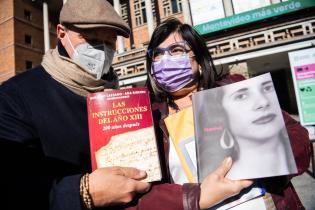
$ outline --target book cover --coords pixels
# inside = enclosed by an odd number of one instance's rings
[[[156,139],[153,123],[151,108],[148,92],[146,88],[129,88],[127,89],[113,90],[90,94],[88,95],[87,99],[88,119],[90,146],[92,166],[92,171],[97,168],[114,166],[133,167],[147,171],[147,177],[144,181],[150,182],[161,180],[161,169],[160,165]]]
[[[194,128],[193,117],[192,106],[187,108],[183,110],[173,114],[164,119],[170,138],[173,144],[175,149],[188,182],[193,183],[197,183],[197,175],[196,154],[195,149]]]
[[[250,179],[284,175],[297,173],[297,169],[281,111],[270,73],[267,73],[253,78],[220,87],[202,91],[192,94],[193,105],[195,132],[198,175],[198,180],[202,181],[208,173],[214,170],[226,156],[231,156],[233,160],[232,169],[228,172],[227,177],[234,180],[243,179]]]
[[[197,170],[196,151],[194,129],[194,123],[193,110],[192,106],[184,109],[169,116],[164,120],[169,134],[171,142],[174,146],[184,173],[189,183],[197,183],[198,180],[197,175]],[[210,208],[209,210],[219,210],[228,209],[238,205],[242,207],[239,208],[248,209],[248,208],[243,207],[243,203],[256,198],[264,195],[265,191],[261,186],[256,183],[249,188],[244,189],[237,195],[231,197]],[[177,175],[178,178],[182,175]]]

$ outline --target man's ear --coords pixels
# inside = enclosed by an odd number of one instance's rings
[[[73,49],[69,44],[69,40],[66,39],[66,29],[67,31],[66,27],[60,24],[58,24],[57,27],[56,31],[57,33],[57,37],[62,45],[68,54],[70,58],[71,57],[73,53]]]
[[[64,26],[60,24],[58,24],[56,30],[57,34],[57,38],[61,40],[62,41],[64,39],[65,35],[65,30],[66,30]]]

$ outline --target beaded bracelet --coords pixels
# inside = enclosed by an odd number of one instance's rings
[[[85,208],[88,209],[93,209],[94,206],[92,198],[89,192],[89,174],[87,173],[81,177],[80,182],[80,193],[81,199]]]

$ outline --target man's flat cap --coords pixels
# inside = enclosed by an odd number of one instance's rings
[[[63,6],[60,13],[60,23],[66,25],[70,25],[80,29],[99,28],[110,28],[116,30],[118,35],[121,35],[125,37],[129,37],[130,32],[130,28],[127,24],[117,13],[111,4],[106,1],[108,0],[68,0]]]

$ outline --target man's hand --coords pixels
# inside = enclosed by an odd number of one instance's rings
[[[130,202],[137,193],[143,193],[147,192],[150,188],[150,184],[149,183],[138,181],[146,177],[146,172],[134,168],[124,167],[108,167],[106,168],[101,168],[96,170],[89,175],[89,189],[93,202],[96,207],[108,206],[120,204],[124,204]]]
[[[211,173],[205,178],[201,184],[201,191],[199,203],[201,209],[205,209],[216,204],[225,199],[231,196],[238,194],[242,189],[250,186],[254,182],[247,180],[233,181],[224,177],[230,169],[232,165],[232,159],[228,156],[215,171]]]

